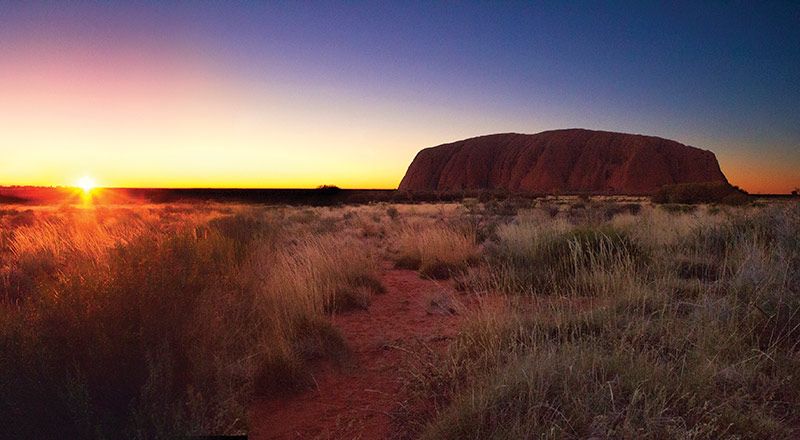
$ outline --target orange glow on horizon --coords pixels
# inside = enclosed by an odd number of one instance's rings
[[[748,150],[743,150],[737,154],[722,152],[717,154],[721,169],[731,184],[735,185],[752,194],[788,194],[793,190],[800,187],[800,173],[796,170],[800,168],[800,164],[790,158],[770,158],[759,155],[758,151],[752,152]]]
[[[53,51],[43,47],[29,47],[23,52],[0,48],[0,152],[5,157],[0,163],[0,185],[29,185],[36,186],[73,185],[73,177],[88,167],[106,187],[313,188],[327,183],[345,188],[395,189],[417,150],[449,137],[444,129],[431,122],[421,125],[406,118],[389,103],[353,102],[353,97],[314,90],[300,90],[263,82],[255,84],[198,60],[166,54],[143,60],[129,54],[112,54],[98,60],[88,51],[76,48]],[[377,114],[368,125],[358,125],[371,112]],[[404,131],[386,136],[391,127]],[[424,113],[415,118],[434,120]]]
[[[238,76],[204,60],[168,51],[143,54],[133,49],[98,54],[86,47],[52,47],[34,42],[23,47],[0,47],[0,181],[0,185],[58,186],[74,184],[74,178],[89,169],[105,187],[154,188],[312,188],[326,184],[347,188],[395,189],[419,149],[477,135],[513,131],[531,133],[566,126],[563,121],[515,118],[497,111],[492,116],[467,110],[455,111],[451,106],[379,99],[358,90],[333,90],[306,84],[299,85],[280,78],[255,81],[244,74]],[[752,193],[787,193],[800,185],[800,163],[796,156],[767,160],[759,155],[758,145],[742,145],[737,151],[727,150],[730,142],[707,139],[695,146],[715,151],[728,181]]]

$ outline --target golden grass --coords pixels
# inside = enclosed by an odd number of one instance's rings
[[[410,224],[400,229],[395,236],[396,256],[396,265],[403,268],[414,269],[419,269],[421,275],[436,278],[449,278],[453,273],[463,270],[471,260],[475,259],[477,255],[476,239],[475,232],[467,228],[462,228],[445,225],[422,226],[415,224]]]
[[[381,291],[378,275],[380,269],[377,256],[362,247],[352,246],[352,242],[344,237],[325,237],[309,236],[296,243],[281,249],[261,267],[266,279],[264,286],[265,295],[282,300],[281,309],[273,313],[295,313],[303,315],[322,315],[327,312],[346,309],[350,306],[364,308],[368,306],[370,295]]]
[[[405,415],[400,424],[423,438],[794,438],[797,434],[800,383],[795,372],[800,365],[800,283],[800,209],[790,205],[759,209],[741,208],[719,217],[704,210],[680,214],[645,210],[638,220],[614,221],[588,230],[622,230],[638,251],[625,256],[602,243],[586,247],[586,225],[512,223],[498,231],[500,252],[486,261],[484,285],[506,291],[506,309],[484,302],[447,354],[416,369],[408,385],[409,392],[425,402],[437,402],[433,408]],[[543,273],[565,283],[546,283],[557,297],[544,304],[534,284],[497,280],[510,267],[528,267],[522,274]],[[553,244],[567,240],[569,252],[554,252]],[[530,265],[537,262],[556,266],[543,272]],[[585,249],[576,253],[579,242]]]
[[[42,210],[31,214],[4,212],[3,247],[0,251],[0,333],[2,398],[0,412],[4,419],[20,420],[12,432],[22,436],[71,436],[166,437],[182,434],[236,433],[245,429],[247,403],[254,397],[295,392],[310,383],[309,361],[330,360],[339,364],[347,358],[347,345],[328,320],[329,314],[368,306],[371,295],[383,291],[379,279],[380,257],[367,241],[359,246],[360,235],[350,228],[334,232],[343,210],[291,209],[286,212],[242,206],[196,206],[170,205],[73,210]]]
[[[795,205],[664,209],[638,199],[553,197],[536,202],[522,201],[403,205],[378,204],[346,207],[261,207],[230,205],[149,205],[96,208],[0,209],[0,420],[15,420],[7,435],[21,437],[161,437],[244,432],[247,406],[253,398],[296,392],[311,384],[311,365],[321,362],[347,363],[347,343],[328,320],[332,313],[361,313],[382,290],[380,278],[384,258],[433,278],[454,277],[462,295],[479,295],[479,302],[461,301],[469,297],[425,298],[433,308],[449,309],[451,304],[478,303],[471,311],[457,306],[465,325],[446,353],[422,352],[406,377],[406,404],[398,410],[396,429],[404,436],[430,438],[794,438],[798,433],[800,346],[800,209]]]

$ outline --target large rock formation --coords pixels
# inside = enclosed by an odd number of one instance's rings
[[[409,167],[399,186],[399,190],[418,191],[449,191],[499,189],[515,192],[556,193],[651,194],[666,184],[705,182],[727,182],[713,153],[673,141],[657,137],[580,129],[567,129],[542,132],[532,135],[508,133],[483,136],[423,149],[417,155]]]

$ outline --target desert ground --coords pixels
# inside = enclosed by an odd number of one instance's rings
[[[372,203],[323,207],[214,203],[31,206],[3,204],[0,218],[0,436],[11,438],[158,438],[218,434],[287,439],[332,438],[796,438],[800,433],[800,209],[797,199],[747,202],[738,206],[655,204],[645,197],[550,197],[531,199],[481,197],[446,203]]]

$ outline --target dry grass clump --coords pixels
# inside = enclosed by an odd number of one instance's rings
[[[453,274],[465,269],[469,263],[477,257],[477,251],[475,234],[472,230],[439,224],[428,226],[410,225],[400,230],[395,239],[397,252],[395,259],[397,267],[415,270],[419,270],[421,276],[437,279],[447,279]]]
[[[629,274],[649,258],[645,251],[625,230],[615,228],[609,225],[595,228],[570,226],[564,222],[556,221],[542,226],[538,223],[527,222],[505,225],[498,230],[498,241],[487,251],[487,258],[491,267],[490,276],[484,289],[509,293],[533,295],[540,294],[597,294],[601,278],[609,278],[621,273]]]
[[[585,303],[583,295],[569,295],[565,300],[548,304],[515,301],[508,297],[510,312],[487,307],[471,319],[448,354],[416,370],[408,389],[422,400],[435,404],[401,422],[426,438],[796,438],[800,424],[800,379],[796,372],[800,365],[800,238],[800,208],[789,206],[738,212],[724,222],[701,221],[663,246],[642,245],[660,268],[635,267],[621,271],[616,260],[608,273],[615,287]],[[529,233],[532,255],[543,251],[547,261],[562,254],[552,252],[548,240],[559,233]],[[586,251],[600,262],[609,256],[608,248],[589,246]],[[651,226],[642,226],[636,237],[646,237]],[[513,255],[525,254],[521,243]],[[489,261],[495,271],[501,259]],[[523,233],[515,230],[510,236],[518,237]]]
[[[329,359],[339,362],[346,360],[346,345],[327,319],[328,313],[367,305],[369,295],[382,289],[377,277],[378,268],[368,247],[352,245],[352,235],[314,235],[320,215],[298,225],[279,222],[270,210],[238,208],[221,210],[167,206],[163,208],[113,209],[38,213],[34,221],[13,230],[2,253],[0,288],[0,419],[15,421],[4,433],[17,438],[169,438],[185,435],[238,433],[246,429],[246,407],[254,395],[289,393],[309,383],[309,363]]]
[[[378,276],[380,268],[374,255],[364,248],[355,246],[345,237],[326,237],[310,236],[278,251],[269,267],[265,267],[266,276],[265,291],[268,296],[282,299],[281,307],[284,311],[275,310],[276,313],[297,313],[301,315],[321,315],[327,312],[348,310],[354,308],[367,309],[370,295],[384,291]]]
[[[97,261],[102,260],[106,250],[118,245],[123,245],[130,242],[142,233],[149,226],[138,217],[131,216],[113,221],[104,220],[88,213],[65,217],[43,219],[33,224],[16,228],[9,246],[10,251],[17,257],[27,254],[47,254],[56,259],[64,259],[66,255],[73,256],[77,255]]]
[[[113,251],[106,262],[108,269],[101,271],[92,265],[81,264],[64,268],[60,277],[38,287],[44,291],[4,310],[7,314],[0,337],[4,354],[4,409],[9,420],[18,420],[19,435],[89,437],[95,434],[133,436],[154,433],[159,436],[195,429],[202,431],[216,418],[216,413],[206,420],[193,413],[188,402],[201,400],[213,404],[217,396],[208,395],[210,389],[199,385],[196,396],[189,395],[201,379],[195,369],[204,358],[227,357],[227,352],[204,353],[205,345],[196,345],[191,335],[197,322],[206,317],[195,315],[207,301],[219,301],[217,289],[228,288],[234,281],[227,278],[228,263],[233,257],[229,246],[217,237],[203,242],[181,235],[160,242],[143,238]],[[39,420],[45,413],[53,416],[45,423]],[[232,404],[221,411],[235,410]],[[198,406],[205,412],[208,408],[203,404]]]
[[[2,418],[16,421],[11,435],[23,437],[169,437],[177,434],[238,431],[244,427],[243,414],[256,367],[264,353],[263,340],[269,332],[259,311],[260,296],[240,270],[244,244],[230,234],[244,220],[237,216],[221,219],[198,234],[191,214],[184,214],[186,225],[178,231],[160,232],[150,224],[135,223],[142,227],[114,230],[101,224],[119,223],[119,219],[85,223],[46,219],[34,226],[15,230],[10,273],[34,280],[25,294],[18,290],[1,305],[0,340],[2,347]],[[265,244],[276,237],[276,228],[263,222],[259,227],[249,223],[249,231]]]
[[[130,243],[154,225],[140,216],[121,211],[113,216],[101,215],[94,212],[79,210],[74,212],[68,211],[31,213],[28,221],[21,223],[11,222],[3,228],[3,245],[1,253],[5,261],[0,260],[0,299],[7,301],[14,301],[36,295],[41,284],[53,281],[58,277],[60,268],[65,265],[89,264],[100,267],[106,266],[108,253],[114,247]]]
[[[642,205],[639,203],[633,203],[629,202],[625,203],[605,200],[588,200],[582,201],[578,201],[570,205],[564,214],[573,224],[598,225],[611,220],[616,216],[621,215],[626,215],[637,216],[642,210]]]

